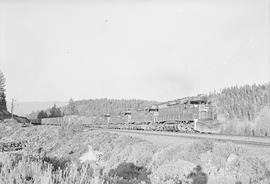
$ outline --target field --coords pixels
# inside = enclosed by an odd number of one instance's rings
[[[131,183],[175,184],[186,183],[232,184],[241,183],[260,183],[266,184],[270,183],[270,149],[268,148],[242,146],[231,143],[222,143],[218,142],[182,139],[177,141],[173,139],[162,140],[157,136],[137,136],[126,134],[119,134],[98,130],[92,130],[86,129],[79,125],[74,123],[66,124],[60,127],[50,126],[37,126],[23,127],[19,124],[9,122],[0,124],[2,152],[0,152],[0,183],[8,184],[21,183],[61,184],[76,183],[80,184],[89,183],[103,184],[104,183]]]

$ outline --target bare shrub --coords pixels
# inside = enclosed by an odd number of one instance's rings
[[[72,162],[68,159],[64,158],[50,157],[46,156],[42,158],[41,159],[42,163],[43,161],[43,166],[44,164],[46,165],[48,164],[52,166],[52,170],[53,172],[59,170],[64,170],[68,168],[71,163]]]
[[[234,119],[236,120],[232,120],[225,122],[224,123],[221,129],[221,133],[223,134],[230,135],[237,135],[248,136],[252,136],[253,134],[252,129],[253,131],[254,124],[253,122],[240,120]]]
[[[190,162],[184,160],[178,159],[180,160],[173,161],[166,163],[161,164],[157,169],[152,169],[152,173],[150,177],[151,178],[151,182],[155,184],[180,184],[187,180],[186,176],[191,172],[196,165]]]
[[[257,183],[264,184],[269,183],[270,176],[270,172],[267,168],[264,161],[258,158],[246,157],[244,158],[239,158],[232,169],[231,172],[235,172],[238,179],[240,181],[243,183]]]
[[[270,108],[268,107],[264,107],[258,114],[254,121],[242,120],[237,120],[239,119],[229,120],[227,121],[223,120],[224,122],[221,131],[222,134],[231,135],[253,136],[255,135],[258,136],[270,136]]]
[[[198,141],[193,143],[189,148],[189,151],[194,152],[198,154],[204,153],[208,151],[212,151],[214,145],[212,141],[210,140],[201,140],[203,141]]]
[[[150,163],[150,165],[149,163],[151,169],[154,170],[161,166],[162,165],[179,160],[179,159],[188,160],[190,158],[192,161],[193,159],[193,155],[187,154],[186,155],[187,151],[185,151],[189,148],[184,147],[182,145],[178,146],[169,146],[158,151],[154,154]],[[182,157],[186,157],[184,158]],[[186,158],[187,157],[187,159]]]
[[[77,122],[71,122],[65,121],[65,122],[61,124],[61,128],[59,129],[59,133],[60,137],[71,137],[75,134],[79,132],[82,132],[84,128],[82,124]]]
[[[200,140],[202,141],[197,141],[191,144],[184,153],[185,153],[182,158],[183,159],[197,164],[201,164],[201,160],[200,158],[201,154],[208,152],[212,152],[213,146],[213,142],[209,140]]]
[[[255,128],[256,127],[255,129],[256,135],[263,136],[270,136],[270,108],[266,107],[262,109],[259,114],[255,120],[255,126],[256,124]]]
[[[234,154],[238,156],[243,156],[247,151],[246,149],[241,146],[238,145],[230,142],[226,143],[218,143],[214,144],[213,149],[213,153],[218,156],[220,156],[226,159],[230,156],[229,155],[233,153]]]

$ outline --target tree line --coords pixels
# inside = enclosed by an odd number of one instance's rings
[[[266,107],[270,107],[270,81],[269,83],[256,85],[258,84],[240,86],[240,87],[236,86],[225,88],[218,93],[212,93],[209,95],[213,102],[217,107],[219,114],[225,115],[227,119],[233,119],[246,120],[250,121],[254,120],[261,110]]]
[[[75,103],[72,98],[71,98],[66,108],[61,110],[61,108],[57,107],[56,104],[52,105],[54,106],[46,110],[42,110],[38,112],[33,112],[33,114],[37,114],[37,118],[40,119],[47,118],[51,118],[62,117],[66,115],[79,115],[79,112]]]
[[[126,110],[133,109],[138,109],[146,107],[154,104],[158,102],[152,101],[141,100],[133,99],[129,100],[121,99],[110,99],[104,98],[102,99],[95,99],[85,100],[75,101],[74,104],[77,108],[80,115],[87,116],[95,116],[107,114],[119,114],[124,111]],[[64,113],[68,109],[70,109],[70,105],[69,105],[63,108]]]
[[[122,100],[114,99],[109,99],[105,98],[101,99],[97,99],[83,100],[75,101],[71,98],[68,103],[68,105],[61,107],[56,107],[56,105],[53,107],[46,110],[38,111],[34,111],[27,116],[32,119],[39,118],[39,119],[46,118],[59,117],[71,115],[94,116],[101,116],[107,114],[121,114],[123,111],[131,109],[135,109],[144,108],[153,104],[158,103],[153,101],[137,100],[136,99],[128,100],[120,99]]]
[[[40,110],[42,111],[38,112],[37,117],[38,119],[51,118],[59,117],[63,117],[63,113],[61,112],[60,108],[58,108],[54,103],[53,107],[46,111],[44,110]]]

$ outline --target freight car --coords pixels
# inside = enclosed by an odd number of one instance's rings
[[[115,121],[108,123],[109,128],[128,129],[142,130],[165,131],[188,132],[218,133],[220,130],[220,125],[217,120],[217,115],[216,111],[214,107],[206,96],[200,95],[199,96],[191,97],[184,98],[167,102],[158,104],[148,107],[143,110],[128,110],[123,116],[120,124]]]

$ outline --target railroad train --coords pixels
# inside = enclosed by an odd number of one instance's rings
[[[107,122],[107,127],[113,129],[122,129],[141,130],[164,131],[170,131],[190,133],[198,132],[203,133],[220,133],[221,124],[218,122],[216,109],[209,100],[207,96],[201,95],[197,96],[184,98],[166,102],[147,107],[143,109],[129,110],[125,111],[122,115],[114,116],[106,113],[105,117]]]
[[[197,96],[184,98],[166,102],[153,105],[149,107],[142,108],[136,109],[128,109],[119,114],[107,114],[100,116],[87,117],[77,116],[67,116],[59,118],[53,118],[43,119],[37,123],[39,124],[48,125],[60,125],[66,122],[78,122],[86,126],[91,127],[102,128],[117,129],[140,130],[163,131],[170,131],[190,133],[198,132],[201,133],[219,133],[221,128],[221,124],[217,121],[217,111],[215,107],[208,98],[207,96],[201,95]]]

